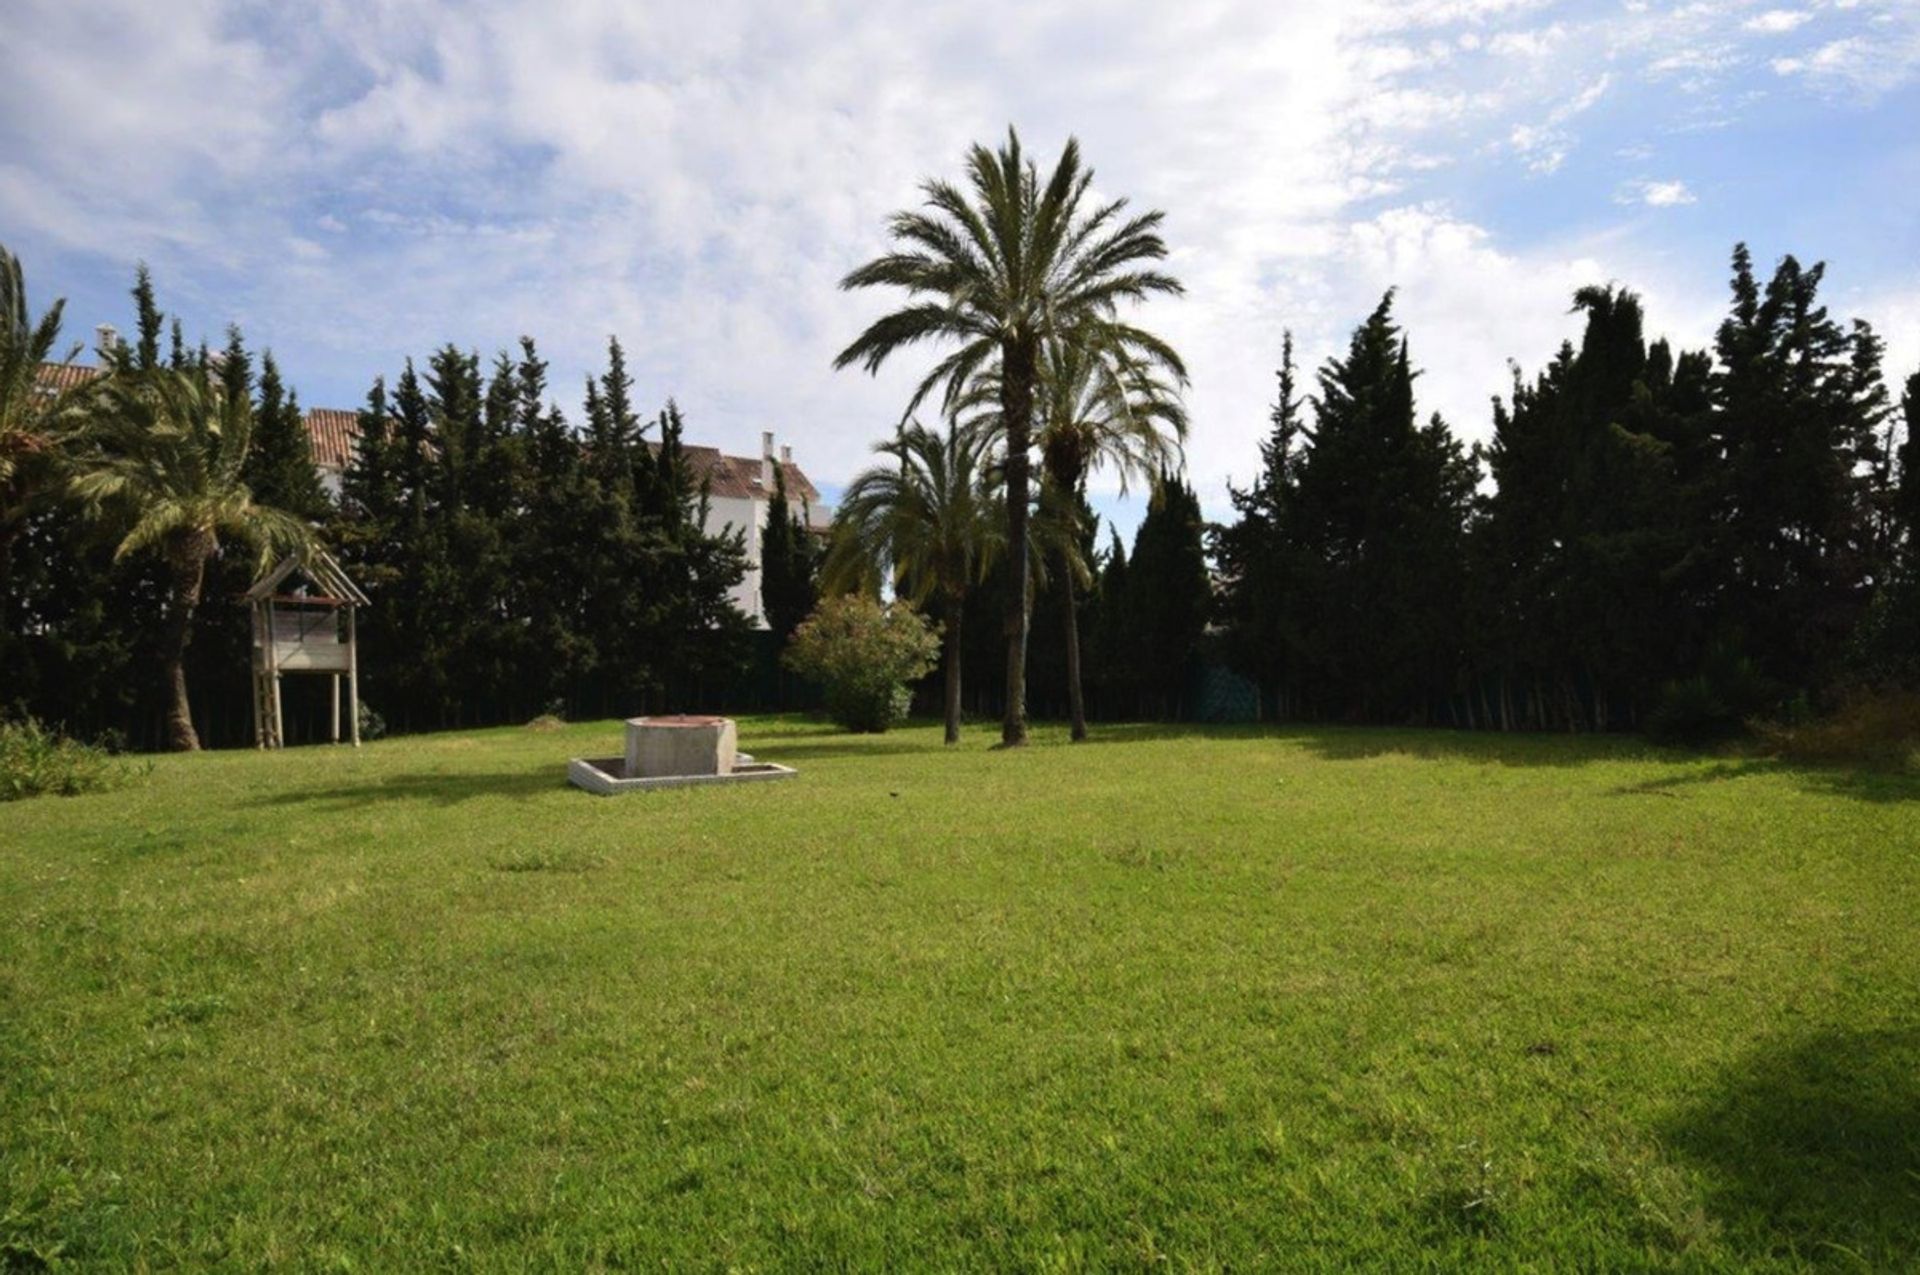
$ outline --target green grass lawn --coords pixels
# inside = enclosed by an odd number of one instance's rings
[[[1373,731],[1107,728],[1082,747],[1045,728],[1024,754],[990,752],[988,728],[948,752],[932,726],[858,739],[793,719],[742,722],[742,747],[802,771],[788,782],[595,798],[563,786],[567,756],[618,751],[617,725],[498,730],[334,748],[162,758],[144,784],[105,794],[0,805],[0,1262],[45,1256],[89,1267],[534,1268],[1551,1266],[1557,1268],[1906,1267],[1920,1254],[1920,780],[1664,754],[1630,741]]]

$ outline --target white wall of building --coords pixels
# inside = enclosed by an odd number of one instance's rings
[[[733,587],[730,595],[736,606],[759,628],[767,627],[761,600],[762,539],[768,501],[730,497],[713,497],[709,503],[704,528],[709,534],[718,535],[730,530],[742,531],[746,549],[747,569],[741,581]]]

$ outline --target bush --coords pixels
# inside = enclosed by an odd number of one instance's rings
[[[1666,684],[1647,722],[1648,734],[1658,741],[1699,744],[1729,739],[1743,733],[1751,719],[1777,706],[1780,689],[1760,673],[1751,660],[1733,647],[1725,644],[1710,650],[1700,674]]]
[[[1856,693],[1830,716],[1802,722],[1756,722],[1753,729],[1769,749],[1785,759],[1798,762],[1860,764],[1893,768],[1915,768],[1920,761],[1920,694],[1901,690],[1876,693]]]
[[[888,606],[861,594],[824,599],[796,631],[783,659],[790,669],[822,686],[829,717],[854,732],[879,733],[904,720],[911,699],[907,684],[933,669],[939,650],[939,629],[908,604],[896,601]]]
[[[1920,565],[1909,565],[1877,590],[1854,635],[1846,657],[1851,675],[1864,685],[1897,686],[1920,690]]]
[[[105,788],[120,780],[123,768],[106,750],[80,743],[29,719],[13,722],[0,721],[0,801],[18,800],[44,794],[70,796]]]

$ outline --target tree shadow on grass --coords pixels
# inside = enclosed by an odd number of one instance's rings
[[[526,770],[477,772],[471,771],[420,772],[395,775],[379,780],[340,785],[295,788],[256,796],[250,804],[258,806],[319,806],[341,809],[381,802],[419,802],[446,807],[481,798],[498,797],[519,800],[568,788],[565,760]]]
[[[840,732],[836,735],[823,736],[816,742],[789,742],[793,737],[782,737],[742,746],[759,761],[796,765],[804,761],[838,757],[879,757],[938,753],[944,749],[940,744],[920,744],[889,740],[879,737]]]
[[[1751,758],[1738,761],[1726,761],[1707,768],[1687,771],[1614,788],[1609,796],[1681,796],[1687,788],[1763,775],[1784,775],[1804,790],[1877,803],[1920,801],[1920,775],[1863,767],[1795,765],[1775,758]]]
[[[1687,754],[1657,748],[1634,736],[1488,732],[1404,727],[1277,724],[1210,725],[1138,723],[1094,726],[1088,742],[1119,745],[1193,739],[1263,741],[1295,744],[1326,761],[1353,761],[1397,755],[1433,760],[1453,760],[1521,767],[1575,767],[1596,762],[1643,758],[1680,761]]]
[[[1727,1072],[1714,1091],[1663,1130],[1669,1145],[1707,1172],[1709,1206],[1720,1220],[1731,1249],[1746,1260],[1775,1259],[1873,1269],[1910,1269],[1920,1251],[1920,1030],[1858,1032],[1833,1030],[1818,1035],[1766,1043]]]
[[[1679,796],[1687,788],[1766,775],[1784,775],[1804,790],[1879,803],[1920,800],[1920,775],[1865,766],[1794,764],[1770,757],[1725,758],[1707,766],[1696,765],[1713,760],[1710,754],[1657,745],[1637,736],[1475,731],[1367,726],[1312,726],[1269,724],[1223,725],[1138,723],[1094,726],[1089,743],[1120,745],[1197,739],[1263,741],[1295,744],[1323,761],[1356,761],[1393,756],[1513,767],[1570,769],[1601,762],[1643,762],[1687,766],[1685,770],[1609,790],[1612,796]]]

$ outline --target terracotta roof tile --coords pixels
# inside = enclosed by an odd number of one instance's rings
[[[56,364],[52,363],[42,363],[37,370],[36,387],[49,394],[64,392],[85,384],[101,375],[101,368],[75,363]]]
[[[359,414],[353,411],[317,408],[306,410],[305,419],[315,466],[344,471],[351,460],[360,431]]]
[[[697,445],[683,445],[683,452],[695,482],[706,479],[713,497],[740,499],[770,498],[772,493],[761,485],[761,462],[755,458],[724,455],[717,448]],[[821,508],[821,495],[797,464],[786,462],[782,465],[789,501],[794,504],[806,503],[812,510]]]

